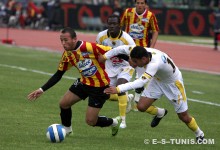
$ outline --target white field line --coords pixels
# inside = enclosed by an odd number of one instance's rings
[[[15,66],[8,65],[4,64],[0,64],[1,67],[11,68],[13,69],[17,69],[23,71],[27,71],[36,73],[45,75],[49,75],[49,76],[53,75],[53,74],[37,70],[29,69],[23,67]],[[206,105],[220,106],[220,104],[211,102],[205,101],[194,99],[188,98],[189,101],[191,101],[199,103],[208,104]],[[63,78],[69,79],[73,80],[74,78],[74,80],[78,78],[76,78],[67,76],[63,76]]]
[[[2,44],[3,45],[7,47],[18,47],[28,49],[38,50],[42,51],[53,52],[62,53],[62,51],[50,49],[51,48],[39,47],[23,46],[12,45]],[[191,71],[205,73],[209,74],[220,75],[220,72],[216,72],[204,70],[196,69],[188,68],[184,68],[180,67],[179,69],[189,71]],[[204,47],[204,46],[208,47],[212,47],[210,46],[198,44],[186,43],[182,42],[178,42],[168,41],[158,40],[159,42],[164,43],[169,43],[183,45],[199,46]],[[91,35],[93,34],[92,32]]]
[[[46,75],[52,76],[53,74],[41,71],[37,70],[24,68],[25,67],[13,66],[4,64],[0,64],[1,67],[12,68],[13,69],[17,69],[23,71],[27,71],[36,73]],[[76,80],[77,78],[67,76],[63,76],[63,78],[67,79]]]

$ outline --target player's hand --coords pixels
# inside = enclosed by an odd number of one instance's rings
[[[117,87],[111,86],[113,87],[106,88],[104,91],[104,93],[109,94],[117,94],[118,92],[116,88]]]
[[[105,63],[106,60],[102,54],[99,54],[98,57],[98,61],[101,63]]]
[[[32,101],[35,100],[43,94],[43,91],[39,89],[36,90],[32,92],[27,96],[28,100]]]

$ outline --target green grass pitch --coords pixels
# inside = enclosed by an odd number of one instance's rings
[[[44,73],[55,73],[61,54],[56,52],[48,52],[0,45],[0,93],[0,149],[5,150],[59,150],[57,149],[67,150],[71,149],[78,150],[90,149],[95,150],[139,150],[143,149],[156,150],[162,149],[166,150],[193,149],[191,150],[212,149],[216,150],[220,148],[220,121],[219,117],[220,111],[220,76],[202,73],[187,71],[182,71],[187,95],[191,99],[199,100],[199,102],[188,101],[190,115],[194,116],[199,126],[205,133],[205,137],[210,140],[209,143],[203,145],[178,143],[179,140],[183,139],[194,140],[195,136],[178,118],[172,106],[165,97],[156,102],[155,106],[164,107],[169,111],[167,116],[161,122],[159,126],[151,129],[150,124],[152,118],[149,114],[137,112],[130,112],[127,116],[127,129],[121,129],[116,137],[112,137],[110,128],[89,127],[85,122],[85,112],[87,105],[87,101],[82,101],[72,107],[73,113],[72,125],[73,127],[73,136],[67,137],[62,143],[54,144],[49,142],[46,137],[46,130],[48,126],[54,123],[60,123],[59,110],[59,100],[75,79],[64,78],[56,85],[52,88],[44,93],[37,101],[31,102],[26,99],[27,95],[32,91],[40,87],[49,79],[50,75]],[[109,117],[116,117],[118,114],[118,106],[117,102],[107,101],[99,115],[105,115]],[[72,69],[65,74],[66,77],[80,77],[76,69]],[[168,142],[172,140],[178,140],[174,143],[163,143],[164,141]],[[207,102],[212,102],[212,105],[203,103],[199,103],[200,101]],[[162,141],[162,143],[155,143],[155,141]]]

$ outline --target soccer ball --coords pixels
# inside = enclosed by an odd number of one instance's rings
[[[66,134],[66,131],[62,125],[58,124],[54,124],[50,125],[47,129],[46,135],[49,140],[54,143],[62,142],[65,138]]]

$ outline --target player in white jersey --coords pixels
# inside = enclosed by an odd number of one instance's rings
[[[114,48],[121,45],[134,45],[135,43],[129,34],[121,30],[120,25],[120,20],[119,16],[115,15],[110,15],[112,16],[109,16],[107,21],[108,29],[105,30],[101,32],[97,35],[96,42],[99,44],[113,47]],[[129,58],[127,55],[123,55],[127,58],[122,59],[121,57],[114,56],[105,62],[106,71],[110,79],[110,86],[116,86],[125,83],[129,82],[132,78],[132,77],[134,70],[129,64],[129,62],[123,59]],[[128,96],[125,92],[121,92],[123,93],[111,95],[110,99],[113,100],[118,100],[119,104],[119,109],[120,115],[122,119],[122,123],[120,125],[121,128],[126,128],[126,109],[128,100],[133,98],[133,95],[129,94]]]
[[[159,123],[162,118],[167,114],[167,110],[163,108],[159,108],[152,105],[157,99],[164,95],[168,98],[170,102],[174,107],[177,114],[180,120],[181,120],[195,133],[197,141],[203,140],[204,136],[203,132],[198,126],[194,118],[189,115],[188,110],[187,99],[183,82],[182,74],[171,58],[165,53],[161,51],[151,48],[146,48],[139,46],[120,46],[109,51],[99,58],[100,61],[103,61],[112,57],[119,54],[130,54],[131,59],[134,65],[141,67],[145,67],[146,69],[145,73],[138,79],[132,82],[127,82],[129,83],[119,85],[116,87],[111,87],[106,89],[105,92],[108,94],[125,92],[129,90],[134,89],[141,87],[145,85],[145,88],[142,94],[138,103],[137,107],[139,111],[144,112],[155,115],[151,123],[151,127],[156,127]]]

